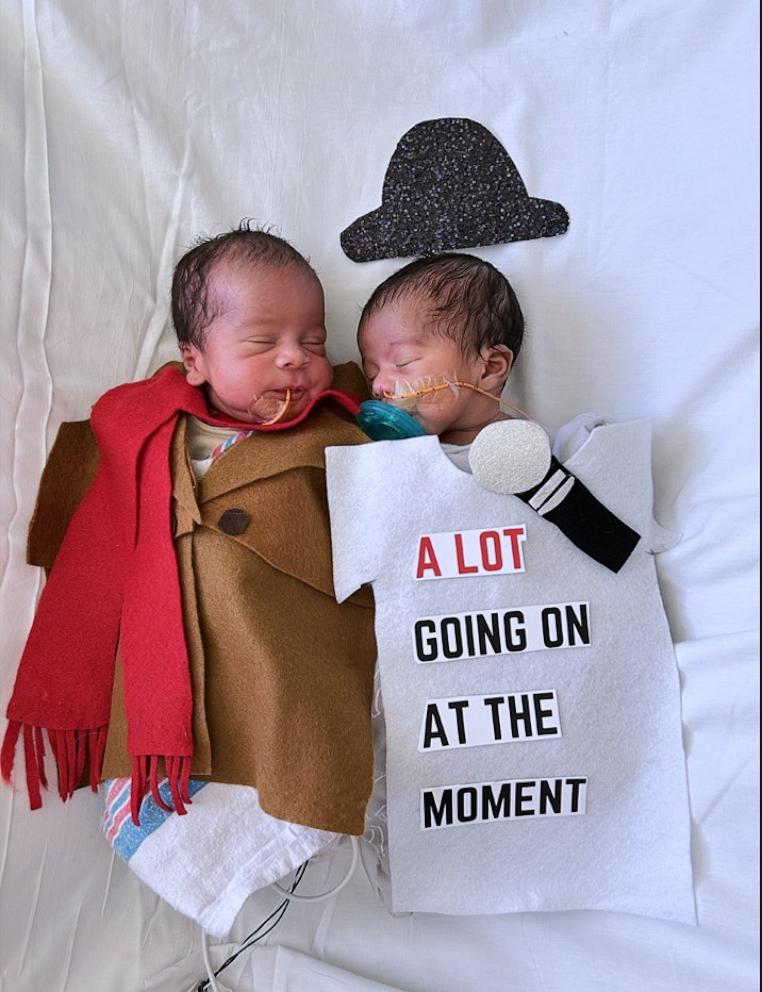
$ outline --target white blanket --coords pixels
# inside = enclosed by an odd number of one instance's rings
[[[130,815],[130,779],[124,778],[104,782],[106,801],[102,827],[107,841],[142,881],[177,911],[197,922],[211,937],[227,937],[241,908],[252,893],[268,887],[338,841],[338,835],[278,820],[261,809],[256,788],[190,780],[189,792],[192,799],[192,815],[180,815],[161,808],[149,793],[140,805],[140,825],[133,824]],[[170,803],[170,791],[165,779],[158,787],[165,804]]]

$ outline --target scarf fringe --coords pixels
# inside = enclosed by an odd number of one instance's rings
[[[47,790],[48,784],[45,766],[46,752],[44,738],[46,733],[52,756],[56,764],[58,794],[63,802],[71,797],[82,780],[86,763],[88,767],[88,783],[93,792],[97,792],[101,776],[106,740],[106,726],[83,730],[55,730],[9,720],[0,753],[0,773],[5,781],[10,783],[15,760],[16,745],[19,737],[23,737],[23,746],[27,789],[31,810],[42,807],[41,787]]]
[[[141,755],[132,757],[132,768],[130,801],[131,819],[136,826],[140,826],[140,810],[143,799],[150,794],[154,801],[162,810],[183,815],[187,813],[186,806],[191,804],[189,786],[192,758],[188,756],[173,756]],[[166,780],[170,791],[171,803],[166,803],[159,790],[159,760],[164,762]]]
[[[101,779],[107,731],[106,726],[85,730],[53,730],[9,720],[0,752],[0,773],[6,782],[11,783],[17,744],[20,736],[22,741],[30,809],[35,810],[42,806],[41,788],[49,788],[45,767],[45,733],[57,770],[57,790],[62,802],[71,797],[82,780],[86,763],[88,767],[88,785],[96,793]],[[187,813],[186,806],[191,804],[189,787],[192,757],[182,756],[143,755],[132,758],[131,805],[132,821],[139,826],[139,813],[143,798],[150,793],[157,805],[166,812]],[[160,794],[159,764],[163,759],[171,800],[169,805]]]

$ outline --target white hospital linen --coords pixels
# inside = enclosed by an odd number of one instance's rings
[[[505,992],[506,985],[534,992],[754,992],[759,989],[758,850],[758,462],[758,157],[759,3],[754,0],[603,0],[508,3],[451,0],[437,3],[265,0],[179,6],[121,0],[39,0],[0,5],[4,129],[2,314],[0,543],[0,691],[7,700],[41,583],[39,571],[25,565],[26,532],[41,472],[60,421],[87,418],[91,402],[115,383],[143,377],[178,354],[168,308],[172,264],[202,234],[217,234],[247,215],[271,224],[312,258],[326,290],[332,360],[355,360],[357,315],[374,287],[404,261],[353,264],[340,252],[339,230],[379,203],[386,166],[400,136],[419,121],[451,115],[478,119],[505,143],[532,195],[551,197],[569,209],[571,226],[564,236],[474,250],[510,277],[527,319],[528,336],[512,379],[511,400],[554,427],[590,403],[621,420],[652,416],[657,517],[684,537],[656,562],[680,667],[693,825],[699,928],[621,914],[573,913],[481,917],[389,916],[359,871],[334,904],[292,907],[269,939],[301,952],[308,961],[259,979],[259,949],[240,958],[254,974],[221,976],[223,986],[245,992],[335,991],[336,980],[306,974],[308,963],[331,962],[352,992],[370,978],[406,992]],[[203,975],[199,929],[164,904],[114,856],[98,831],[102,798],[86,791],[30,814],[24,795],[0,788],[0,958],[4,982],[16,992],[45,989],[174,992],[195,986]],[[240,938],[270,913],[277,897],[268,890],[252,897],[240,916]]]
[[[139,878],[171,906],[193,920],[215,938],[226,937],[248,896],[269,886],[338,841],[339,835],[276,819],[261,809],[256,788],[191,780],[192,811],[188,816],[161,809],[149,794],[141,805],[139,827],[129,819],[129,779],[118,779],[108,783],[103,828],[108,841]],[[165,781],[159,788],[166,803],[170,796]]]
[[[516,498],[488,492],[450,462],[435,437],[377,443],[348,450],[328,448],[327,461],[336,593],[341,601],[362,584],[372,583],[376,597],[379,664],[387,730],[387,788],[392,909],[463,914],[536,910],[606,909],[695,922],[689,842],[689,817],[676,664],[651,556],[652,486],[649,424],[638,422],[597,428],[566,465],[607,506],[645,537],[616,576],[581,552],[557,529]],[[421,535],[431,535],[445,576],[444,535],[524,526],[523,570],[437,578],[418,548]],[[502,737],[478,716],[495,710],[488,697],[554,692],[541,702],[560,718],[561,734],[511,740],[503,719]],[[504,639],[495,656],[467,632],[464,615],[510,609],[526,620],[526,651]],[[553,637],[532,631],[531,608],[570,604],[579,620],[588,606],[590,644],[579,637],[552,649]],[[517,786],[545,779],[555,787],[564,778],[566,802],[559,810],[541,802],[542,786]],[[423,720],[433,699],[456,701],[465,722],[458,726],[447,703],[439,703],[437,722]],[[449,807],[441,789],[454,786]],[[501,785],[513,782],[510,798]],[[548,716],[544,729],[559,721]]]

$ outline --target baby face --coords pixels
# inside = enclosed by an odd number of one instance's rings
[[[331,385],[332,368],[326,356],[323,293],[317,279],[297,266],[272,267],[249,264],[222,264],[210,273],[209,297],[217,314],[205,330],[203,348],[188,344],[181,347],[188,382],[193,385],[205,385],[210,405],[221,413],[244,422],[263,421],[279,409],[289,392],[290,400],[283,419],[291,419],[301,413],[311,400]]]
[[[464,352],[458,342],[428,327],[426,322],[427,308],[419,300],[403,298],[382,307],[366,319],[358,335],[358,343],[363,362],[363,368],[375,399],[383,399],[391,394],[407,391],[421,380],[446,377],[450,382],[458,380],[482,387],[493,385],[486,378],[487,364],[482,356]],[[440,435],[443,440],[468,444],[483,426],[500,415],[499,406],[493,399],[466,388],[453,390],[445,389],[431,395],[430,400],[422,399],[416,404],[415,417],[428,433]]]

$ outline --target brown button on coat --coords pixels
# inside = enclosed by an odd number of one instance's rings
[[[282,432],[260,433],[231,447],[197,482],[187,452],[185,417],[179,420],[171,448],[175,541],[193,691],[194,777],[258,787],[262,807],[277,818],[352,835],[363,833],[365,808],[372,786],[370,707],[375,652],[372,594],[364,589],[339,606],[333,595],[329,524],[325,488],[324,448],[328,445],[362,443],[367,439],[355,425],[327,403],[298,427]],[[88,421],[62,425],[44,473],[29,536],[28,561],[50,569],[70,517],[97,469],[98,451]],[[130,774],[121,668],[118,656],[103,777]],[[333,386],[360,394],[365,388],[358,369],[351,365],[337,367]]]

